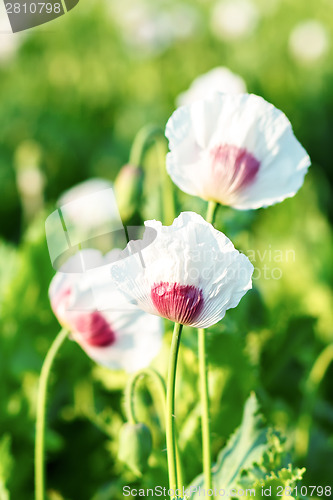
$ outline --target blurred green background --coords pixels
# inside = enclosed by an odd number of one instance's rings
[[[299,194],[277,206],[248,213],[221,208],[216,224],[252,259],[256,267],[255,290],[246,296],[237,310],[229,311],[223,324],[209,334],[213,389],[217,383],[212,418],[214,456],[240,421],[244,402],[252,388],[258,393],[266,419],[286,436],[286,446],[298,466],[307,466],[304,484],[327,485],[332,481],[333,435],[332,299],[333,141],[333,4],[328,0],[307,1],[295,0],[176,1],[82,0],[72,12],[47,25],[16,35],[0,35],[0,451],[0,497],[24,500],[33,499],[33,448],[37,378],[46,352],[59,327],[50,309],[47,292],[53,272],[47,250],[44,223],[62,192],[79,182],[94,176],[114,180],[122,166],[128,161],[131,144],[138,130],[149,122],[162,128],[175,108],[176,95],[187,89],[195,77],[217,66],[226,66],[243,77],[250,92],[259,94],[286,113],[298,138],[309,153],[313,163]],[[102,500],[122,498],[121,485],[135,480],[116,459],[117,437],[122,420],[122,390],[127,376],[96,367],[75,344],[67,342],[55,366],[48,409],[49,429],[47,436],[49,497],[54,500]],[[179,390],[187,394],[180,404],[180,421],[186,430],[193,425],[195,439],[188,443],[183,431],[182,449],[191,458],[185,466],[188,483],[201,471],[198,420],[185,421],[196,403],[187,388],[196,383],[196,374],[187,374],[195,364],[196,348],[193,332],[185,331],[182,359],[184,375]],[[159,199],[166,179],[160,171],[164,153],[152,150],[144,163],[145,190],[132,220],[161,219],[166,216]],[[204,212],[206,204],[175,190],[177,208]],[[152,469],[145,480],[147,485],[166,483],[165,467],[153,456]],[[168,338],[167,334],[164,349],[155,365],[165,373]],[[153,412],[147,392],[140,394],[148,409],[140,408],[145,419]],[[156,440],[162,450],[164,438],[157,435]]]

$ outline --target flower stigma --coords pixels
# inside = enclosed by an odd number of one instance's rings
[[[97,347],[104,347],[112,345],[115,341],[116,337],[114,332],[105,318],[98,312],[94,310],[94,312],[87,314],[83,314],[77,317],[75,322],[77,330],[83,337],[86,342],[92,346]]]
[[[247,150],[234,145],[220,145],[212,149],[210,153],[212,161],[212,170],[215,182],[218,189],[222,188],[226,196],[236,193],[252,184],[255,180],[260,167],[260,162]]]
[[[153,303],[160,315],[177,323],[185,325],[188,324],[192,324],[199,316],[203,308],[204,302],[203,295],[201,290],[192,285],[181,285],[177,283],[161,282],[157,284],[154,284],[151,290],[151,296]]]

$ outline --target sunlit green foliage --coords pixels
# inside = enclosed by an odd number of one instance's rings
[[[33,498],[33,448],[37,384],[42,361],[59,328],[50,308],[47,292],[53,273],[45,241],[44,222],[63,190],[94,175],[114,180],[122,165],[128,162],[131,143],[138,130],[149,122],[163,128],[175,105],[175,98],[198,75],[218,65],[225,65],[245,78],[249,90],[264,97],[288,114],[297,136],[312,157],[313,165],[298,196],[273,207],[253,212],[237,212],[228,208],[220,209],[216,223],[250,259],[256,267],[254,288],[226,318],[207,333],[210,370],[212,442],[217,481],[227,481],[225,444],[238,459],[241,453],[236,445],[237,432],[229,439],[241,422],[244,406],[252,390],[256,393],[268,424],[264,428],[253,407],[250,417],[253,433],[263,434],[263,442],[246,466],[237,468],[237,484],[258,487],[294,483],[304,466],[303,485],[328,485],[332,478],[333,445],[332,436],[333,416],[332,365],[323,356],[314,377],[313,367],[321,353],[333,343],[332,282],[332,147],[333,71],[332,67],[333,7],[330,1],[256,0],[260,19],[255,30],[245,38],[224,42],[211,30],[212,1],[183,2],[194,16],[194,31],[186,37],[171,38],[170,42],[141,45],[131,38],[131,31],[123,24],[114,0],[82,2],[73,12],[45,27],[29,31],[12,59],[0,62],[0,213],[1,220],[0,273],[0,500]],[[137,412],[150,428],[154,439],[148,472],[139,480],[118,458],[118,437],[124,418],[122,393],[128,376],[96,366],[75,343],[67,342],[57,360],[51,378],[46,441],[49,496],[50,500],[121,500],[124,484],[145,488],[167,484],[164,425],[143,385],[137,397]],[[188,486],[201,471],[200,409],[197,394],[197,357],[196,336],[191,329],[184,329],[177,389],[177,423],[184,481]],[[132,220],[161,219],[170,223],[171,201],[174,195],[176,214],[181,210],[206,211],[205,203],[172,189],[164,170],[165,144],[150,150],[144,163],[144,191]],[[326,54],[312,63],[302,63],[289,52],[290,33],[299,22],[313,18],[323,23],[331,43]],[[28,212],[17,178],[30,161],[32,150],[35,167],[43,177],[42,201],[35,211]],[[163,350],[153,364],[164,376],[166,372],[171,327],[167,322]],[[156,2],[155,12],[169,12],[176,23],[177,1]],[[124,12],[135,2],[120,2]],[[248,405],[255,405],[253,396]]]

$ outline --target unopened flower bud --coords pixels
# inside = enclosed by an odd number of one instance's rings
[[[147,467],[148,459],[152,449],[152,437],[149,429],[145,424],[141,423],[136,424],[126,423],[123,426],[120,432],[119,445],[118,458],[128,466],[136,475],[140,477]]]
[[[115,181],[114,185],[118,208],[123,221],[129,220],[139,208],[142,196],[143,186],[143,180],[144,174],[142,168],[131,164],[126,164],[121,169]]]

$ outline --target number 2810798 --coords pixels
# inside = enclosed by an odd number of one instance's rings
[[[43,14],[50,14],[55,13],[53,14],[58,14],[62,13],[62,8],[60,3],[40,2],[25,3],[21,4],[16,2],[12,3],[7,2],[5,5],[6,10],[8,14],[36,14],[34,13]]]

